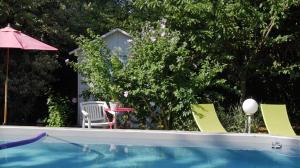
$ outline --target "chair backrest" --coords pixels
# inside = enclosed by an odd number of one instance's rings
[[[270,134],[274,135],[289,136],[296,136],[296,135],[290,123],[287,112],[286,107],[283,103],[282,105],[276,104],[261,104],[260,106],[264,121],[266,126],[269,133]]]
[[[194,119],[196,122],[201,132],[226,132],[226,131],[220,122],[217,115],[213,104],[192,104],[191,107]]]
[[[88,101],[86,102],[82,102],[80,103],[81,111],[86,111],[84,112],[88,113],[90,120],[93,121],[106,120],[106,115],[105,117],[104,109],[108,107],[106,102],[104,101]]]

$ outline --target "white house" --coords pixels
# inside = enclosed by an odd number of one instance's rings
[[[115,52],[119,54],[119,57],[120,61],[126,64],[128,59],[129,49],[130,42],[132,41],[132,37],[126,32],[118,28],[116,28],[105,34],[100,37],[103,39],[107,46],[111,51],[111,52]],[[81,124],[81,119],[82,121],[80,109],[80,103],[84,100],[81,96],[82,92],[88,88],[88,86],[87,85],[82,83],[83,78],[82,77],[82,76],[78,74],[78,84],[77,97],[78,103],[77,122],[79,124]],[[81,51],[80,48],[78,48],[68,53],[71,55],[73,54],[77,56],[83,56]]]

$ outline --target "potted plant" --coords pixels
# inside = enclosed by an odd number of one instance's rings
[[[110,109],[113,110],[114,110],[119,107],[119,103],[120,104],[117,100],[113,99],[109,102]]]
[[[121,104],[118,98],[119,98],[119,92],[120,88],[116,85],[112,84],[110,88],[111,99],[109,103],[109,105],[111,110],[115,110],[116,108],[120,107],[120,103]]]

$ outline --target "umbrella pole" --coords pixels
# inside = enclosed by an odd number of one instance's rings
[[[7,120],[7,97],[8,93],[7,95],[8,85],[8,75],[9,59],[9,48],[7,49],[6,64],[6,72],[5,87],[5,91],[4,106],[4,120],[3,125],[5,125]]]

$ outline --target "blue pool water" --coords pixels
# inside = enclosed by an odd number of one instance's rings
[[[93,144],[89,145],[63,142],[61,143],[51,143],[41,141],[26,145],[8,149],[0,150],[0,167],[11,168],[21,167],[32,168],[81,168],[85,167],[92,168],[127,168],[151,168],[160,167],[169,168],[181,168],[185,167],[192,168],[300,168],[300,156],[288,156],[277,153],[279,152],[267,151],[241,150],[232,150],[219,148],[197,147],[160,147],[138,146],[123,145],[103,144]]]

